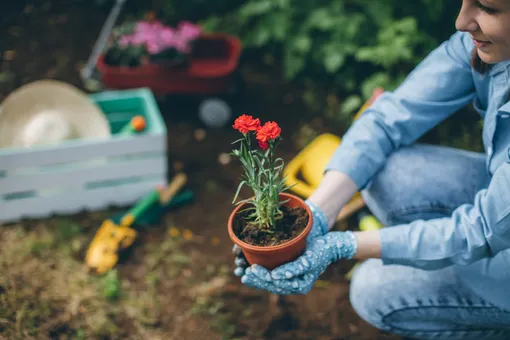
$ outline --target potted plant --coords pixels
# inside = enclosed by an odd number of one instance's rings
[[[179,94],[210,95],[228,94],[235,85],[235,72],[238,66],[242,48],[240,40],[236,37],[225,33],[205,33],[200,26],[187,21],[182,21],[174,28],[163,24],[159,21],[153,19],[135,22],[127,22],[114,28],[104,52],[99,55],[96,64],[103,86],[113,89],[125,89],[145,87],[150,89],[157,95]]]
[[[300,197],[284,192],[291,188],[284,184],[283,172],[284,162],[281,158],[275,158],[275,150],[281,140],[281,129],[276,122],[267,122],[262,126],[260,120],[248,115],[242,115],[235,120],[233,127],[241,133],[242,137],[233,143],[240,146],[232,152],[241,162],[244,172],[232,202],[237,205],[230,215],[228,222],[228,229],[229,235],[233,242],[241,248],[249,264],[258,264],[268,269],[273,269],[284,263],[294,260],[303,253],[306,245],[306,238],[312,227],[312,214],[309,208]],[[255,194],[249,198],[235,203],[243,186],[247,185]]]
[[[170,67],[186,66],[193,48],[194,43],[201,35],[201,28],[198,26],[186,21],[181,22],[176,28],[171,27],[163,24],[159,21],[149,21],[127,22],[114,29],[111,36],[110,41],[105,53],[104,61],[107,65],[112,66],[139,67],[140,65],[153,64],[159,64]]]

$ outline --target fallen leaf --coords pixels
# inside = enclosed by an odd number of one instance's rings
[[[190,229],[185,229],[182,234],[184,239],[187,240],[191,240],[193,236],[193,234]]]
[[[205,282],[197,286],[190,290],[190,294],[194,296],[197,296],[208,297],[214,294],[225,286],[227,282],[227,278],[225,277],[214,277],[213,279],[207,282]]]
[[[174,238],[179,236],[180,234],[180,233],[179,229],[175,228],[176,227],[171,227],[168,233],[171,237],[175,237]]]
[[[173,167],[175,172],[180,172],[184,169],[184,165],[183,163],[178,161],[174,161],[173,163]]]

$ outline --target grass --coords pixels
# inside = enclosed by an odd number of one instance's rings
[[[177,319],[184,316],[188,319],[195,317],[191,311],[193,303],[186,291],[204,282],[205,277],[224,275],[226,269],[220,266],[195,271],[199,274],[190,275],[190,266],[195,255],[182,249],[180,239],[169,237],[140,247],[142,261],[141,265],[130,267],[137,271],[137,276],[131,275],[129,270],[112,270],[102,276],[90,274],[83,264],[82,256],[92,237],[91,233],[69,219],[51,219],[26,228],[21,224],[0,228],[0,237],[2,244],[0,251],[0,333],[8,339],[47,339],[60,337],[64,339],[135,338],[169,338],[162,329],[174,325]],[[232,326],[222,317],[216,317],[209,312],[211,326],[206,334],[216,331],[230,334]],[[181,294],[169,294],[170,290]]]

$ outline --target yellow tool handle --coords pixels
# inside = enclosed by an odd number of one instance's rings
[[[161,204],[165,204],[169,202],[179,191],[184,185],[187,181],[187,177],[184,173],[180,173],[176,175],[175,175],[168,187],[161,191],[160,194],[160,202]]]
[[[359,195],[353,199],[343,207],[336,219],[336,223],[337,222],[344,220],[348,218],[361,209],[365,206],[365,203],[362,197]]]

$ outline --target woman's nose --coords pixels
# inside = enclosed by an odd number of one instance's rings
[[[477,22],[475,17],[476,13],[476,10],[473,5],[469,4],[470,1],[463,0],[463,3],[455,24],[457,30],[467,32],[474,32],[479,30],[479,26]]]

